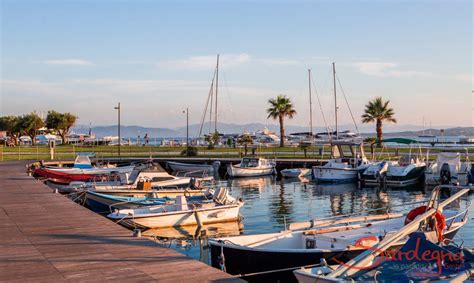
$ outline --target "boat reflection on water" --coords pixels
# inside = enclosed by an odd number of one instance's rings
[[[241,189],[242,196],[251,193],[261,193],[263,192],[274,184],[276,180],[275,176],[265,176],[263,177],[253,177],[241,178],[229,179],[227,182],[227,186],[233,190],[237,189]]]
[[[195,226],[189,226],[155,229],[151,229],[146,231],[141,235],[151,238],[160,245],[177,250],[204,263],[209,264],[208,238],[235,236],[240,235],[243,228],[243,223],[239,221],[234,221],[232,222],[220,223],[205,225],[201,227]]]

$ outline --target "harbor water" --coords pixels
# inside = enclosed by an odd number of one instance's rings
[[[430,197],[431,190],[421,185],[403,188],[389,188],[385,189],[375,188],[358,188],[356,184],[330,184],[324,185],[306,181],[302,182],[298,179],[280,180],[275,177],[263,177],[226,180],[218,181],[218,186],[227,186],[234,197],[240,197],[246,202],[241,211],[242,219],[241,223],[225,223],[204,228],[208,237],[277,232],[285,229],[285,225],[295,222],[308,221],[308,220],[339,215],[346,215],[371,210],[380,213],[389,210],[395,212],[407,212],[420,204],[408,206],[404,205],[410,202],[418,202],[426,200]],[[206,249],[201,248],[201,241],[195,239],[203,232],[197,231],[196,227],[148,231],[147,235],[152,236],[160,243],[191,257],[209,263],[209,257]],[[467,247],[474,247],[474,213],[470,210],[468,223],[460,230],[455,239],[457,243],[463,243]],[[474,198],[474,194],[463,197],[458,205],[465,208]]]

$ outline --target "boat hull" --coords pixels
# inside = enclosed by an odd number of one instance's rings
[[[263,168],[244,168],[233,165],[229,165],[227,169],[227,174],[231,177],[254,177],[261,176],[272,175],[274,171],[274,167],[272,166],[267,167]]]
[[[356,182],[358,179],[358,174],[360,170],[352,168],[328,168],[317,166],[313,166],[313,175],[316,181],[321,182],[333,183],[346,182]]]
[[[435,186],[441,184],[439,172],[431,172],[426,171],[425,174],[425,184],[429,186]],[[460,186],[465,186],[469,184],[469,175],[465,172],[461,172],[452,177],[452,182],[458,182]]]
[[[214,223],[235,221],[239,220],[239,211],[242,204],[227,205],[211,208],[192,210],[171,212],[163,213],[155,215],[143,216],[126,217],[118,223],[130,229],[139,228],[144,230],[148,229],[161,228],[182,226],[197,225],[196,212],[202,224],[210,224]],[[116,220],[120,220],[120,218],[115,219],[109,215],[108,217]]]
[[[386,178],[386,182],[387,186],[404,186],[411,185],[419,183],[424,175],[425,170],[426,166],[421,166],[415,168],[411,170],[405,175],[398,176],[396,175],[392,175],[389,173],[387,173]]]

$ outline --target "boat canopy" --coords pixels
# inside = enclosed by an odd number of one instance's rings
[[[332,141],[331,144],[331,158],[354,158],[358,157],[357,155],[362,158],[365,158],[365,155],[362,142],[352,141]]]

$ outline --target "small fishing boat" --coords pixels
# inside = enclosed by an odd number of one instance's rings
[[[211,164],[201,164],[185,163],[168,161],[167,166],[175,172],[193,173],[202,174],[214,174],[214,172],[218,172],[218,170],[220,166],[220,162],[216,161]]]
[[[241,163],[235,165],[229,164],[227,168],[227,174],[231,177],[250,177],[270,175],[274,173],[275,169],[275,162],[264,158],[255,158],[243,157]]]
[[[89,208],[95,212],[100,213],[111,213],[112,209],[127,209],[140,207],[145,206],[161,205],[168,204],[173,204],[177,198],[162,197],[158,197],[158,194],[141,197],[115,196],[108,194],[104,194],[92,191],[86,191],[86,203]],[[198,196],[187,196],[186,199],[187,201],[192,203],[206,200],[210,197],[212,200],[212,193],[207,192]]]
[[[240,208],[243,204],[242,200],[237,200],[230,196],[226,188],[222,187],[214,192],[212,200],[204,201],[196,203],[187,203],[185,196],[177,196],[175,204],[168,204],[142,207],[130,209],[119,209],[106,216],[124,226],[132,229],[137,228],[144,230],[149,229],[193,225],[202,225],[221,222],[238,221]]]
[[[465,161],[461,161],[461,154],[457,152],[439,152],[437,158],[437,160],[428,166],[425,171],[425,182],[427,185],[450,184],[457,184],[465,186],[473,182],[473,176],[471,176],[471,164],[467,153],[466,151],[465,157]]]
[[[362,142],[333,141],[331,144],[331,159],[325,164],[321,166],[312,166],[314,179],[319,182],[356,182],[358,179],[360,174],[366,170],[371,163],[367,159],[365,155]]]
[[[310,176],[311,174],[311,169],[303,168],[288,168],[280,171],[282,177],[289,178],[293,178]]]
[[[95,154],[87,153],[79,153],[76,157],[74,162],[73,167],[45,166],[43,168],[50,172],[60,173],[64,173],[74,175],[86,174],[93,175],[100,175],[109,174],[113,172],[120,173],[130,173],[135,167],[134,165],[124,166],[116,166],[109,163],[102,166],[93,166],[90,157],[96,156]]]
[[[115,178],[115,174],[130,174],[136,166],[134,165],[119,167],[108,164],[102,167],[97,166],[93,166],[90,160],[91,154],[78,154],[75,160],[73,167],[43,166],[32,169],[32,174],[35,178],[46,180],[58,184],[68,184],[72,182],[92,182],[109,180],[109,178]]]
[[[111,174],[101,179],[92,179],[92,181],[73,181],[66,185],[62,184],[55,184],[55,182],[48,182],[49,186],[59,190],[60,192],[65,193],[77,192],[87,190],[96,190],[100,191],[107,190],[131,190],[135,189],[144,190],[149,190],[153,188],[175,188],[190,187],[193,189],[200,187],[202,182],[213,181],[212,177],[197,178],[187,177],[180,177],[171,175],[164,170],[159,164],[150,165],[137,167],[130,173],[117,173]]]
[[[245,235],[210,239],[212,266],[220,268],[224,258],[226,272],[233,274],[249,274],[270,271],[285,270],[278,274],[278,278],[290,280],[295,277],[287,269],[319,263],[320,259],[325,258],[331,265],[340,262],[346,262],[366,250],[368,246],[374,245],[403,228],[407,224],[432,205],[429,201],[423,210],[419,209],[413,210],[405,216],[401,214],[382,214],[376,215],[322,219],[313,220],[309,222],[290,225],[289,229],[281,232],[255,235]],[[438,219],[444,218],[446,225],[441,228],[426,227],[431,232],[442,231],[442,237],[446,239],[452,239],[459,230],[468,221],[468,208],[459,211],[448,209],[437,215]],[[408,239],[401,237],[393,245],[393,249],[399,249]],[[439,197],[439,189],[433,193],[432,198]],[[363,240],[365,245],[359,245]],[[458,199],[462,195],[456,195]]]
[[[379,255],[387,251],[395,249],[395,251],[405,251],[402,246],[412,245],[413,237],[409,237],[410,234],[419,231],[425,239],[429,239],[434,242],[441,244],[451,241],[452,237],[446,234],[458,220],[460,217],[456,216],[452,221],[445,222],[442,215],[446,213],[443,209],[453,202],[458,200],[462,196],[470,191],[471,189],[454,186],[439,186],[434,189],[428,204],[421,209],[412,210],[407,216],[404,226],[397,230],[386,233],[383,238],[378,239],[369,235],[361,239],[356,246],[363,247],[367,249],[354,258],[348,261],[342,261],[330,262],[326,261],[333,258],[324,258],[322,267],[304,268],[293,271],[299,283],[314,282],[351,282],[356,279],[360,272],[364,273],[368,270],[373,269],[373,265]],[[443,201],[435,199],[441,196],[443,191],[448,189],[459,191]],[[372,280],[378,282],[377,275],[386,276],[379,273],[372,275],[376,276]],[[419,268],[418,276],[424,271],[429,269]],[[326,264],[338,264],[338,266],[330,267]],[[398,275],[403,274],[402,270],[398,268]],[[444,258],[437,258],[441,261],[449,262]],[[466,222],[467,214],[462,217]],[[407,277],[403,282],[410,281]],[[391,282],[392,280],[382,281],[385,282]],[[462,225],[458,224],[458,230]],[[417,251],[413,250],[411,251],[417,254]],[[411,269],[414,266],[407,266]],[[311,264],[317,264],[316,261]],[[435,277],[432,279],[441,279]]]

